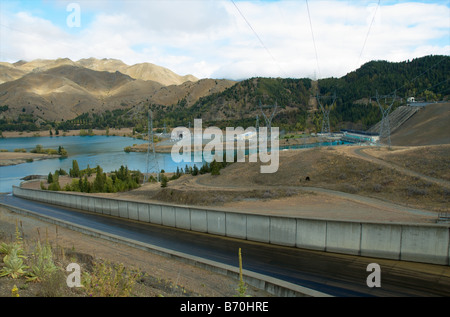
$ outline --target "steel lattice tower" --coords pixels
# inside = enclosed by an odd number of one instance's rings
[[[272,121],[276,113],[277,109],[277,103],[275,103],[275,107],[274,110],[271,115],[270,118],[267,117],[263,110],[262,105],[260,100],[259,102],[259,106],[266,123],[267,129],[268,127],[267,135],[270,139],[271,131]],[[259,119],[258,122],[259,124]]]
[[[318,93],[317,95],[317,100],[319,105],[321,109],[323,114],[322,127],[321,133],[324,134],[330,134],[331,132],[329,117],[330,111],[336,100],[336,94],[333,95],[333,101],[329,107],[323,106],[321,100],[321,95],[320,97]]]
[[[159,179],[159,165],[156,156],[154,144],[153,131],[152,113],[150,109],[149,108],[148,115],[148,137],[147,156],[146,169],[146,173],[144,176],[144,183],[148,182],[150,175],[151,166],[152,168],[156,170],[157,176],[158,181]]]
[[[380,140],[379,138],[379,143],[381,143],[381,139],[386,138],[389,148],[391,147],[390,128],[390,120],[389,115],[392,107],[396,99],[396,93],[395,91],[393,97],[389,96],[390,95],[382,96],[378,95],[378,90],[376,93],[376,99],[382,115],[382,119],[380,123],[380,130],[379,134]],[[385,100],[384,105],[388,104],[387,100],[388,98],[392,98],[392,102],[388,105],[386,109],[382,106],[380,102],[380,98],[384,98]]]

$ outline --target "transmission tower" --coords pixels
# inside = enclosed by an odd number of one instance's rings
[[[331,133],[329,117],[330,111],[336,100],[336,94],[333,95],[333,100],[331,104],[327,107],[322,104],[321,99],[324,99],[318,93],[317,95],[317,100],[323,114],[322,127],[321,133],[324,134],[329,134]]]
[[[159,181],[159,165],[156,156],[154,144],[153,130],[152,113],[150,109],[149,108],[148,115],[148,139],[147,156],[146,169],[146,173],[144,176],[144,183],[148,182],[150,176],[150,172],[151,170],[155,170],[157,174],[157,178]]]
[[[395,91],[393,97],[389,95],[382,96],[378,95],[378,90],[376,93],[376,99],[382,115],[382,119],[380,123],[379,142],[380,144],[382,139],[387,139],[387,141],[389,148],[391,147],[390,128],[390,121],[389,114],[394,103],[396,99],[396,93]],[[382,106],[380,102],[380,98],[384,98],[384,106]],[[392,97],[392,101],[388,106],[388,99]],[[387,108],[385,109],[386,104]]]
[[[267,117],[263,110],[262,105],[260,100],[259,102],[259,106],[265,120],[267,128],[268,128],[268,130],[267,134],[269,138],[271,134],[271,131],[272,121],[276,113],[277,109],[277,104],[275,101],[275,106],[274,110],[271,115],[270,118]],[[258,122],[259,124],[259,121]]]

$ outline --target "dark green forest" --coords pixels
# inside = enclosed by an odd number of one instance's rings
[[[276,103],[277,109],[272,125],[286,131],[297,131],[308,130],[312,132],[320,130],[322,115],[320,108],[311,106],[311,101],[315,101],[316,96],[320,95],[324,108],[330,108],[330,124],[333,131],[345,128],[367,129],[381,119],[381,113],[377,103],[377,93],[382,106],[386,98],[396,97],[393,108],[406,104],[406,100],[409,96],[422,101],[437,101],[448,100],[449,92],[450,56],[428,56],[397,63],[383,61],[371,61],[342,77],[321,79],[315,84],[310,79],[278,78],[252,78],[238,82],[233,86],[221,92],[202,97],[190,107],[184,98],[169,106],[141,102],[137,105],[126,108],[98,113],[85,113],[74,119],[61,122],[41,122],[39,126],[31,115],[24,114],[15,119],[0,117],[0,130],[33,131],[52,128],[59,132],[74,129],[97,129],[133,127],[136,132],[144,132],[147,128],[148,108],[152,111],[154,127],[161,131],[164,126],[169,128],[192,125],[195,118],[202,118],[204,126],[215,126],[222,128],[229,126],[255,126],[257,116],[261,127],[266,125],[261,111],[260,104],[266,116],[270,117]],[[0,113],[8,111],[8,105],[2,105],[0,109]],[[335,93],[337,101],[331,105],[332,97]]]
[[[381,120],[381,114],[376,99],[378,93],[380,103],[384,106],[385,96],[389,104],[395,95],[397,99],[393,107],[393,111],[397,106],[406,104],[407,98],[412,97],[421,101],[438,101],[447,100],[450,93],[450,56],[427,56],[409,61],[394,63],[383,61],[372,61],[365,64],[359,69],[341,78],[329,78],[318,81],[320,95],[329,95],[336,94],[336,105],[330,113],[330,122],[333,127],[346,122],[360,123],[367,128]]]

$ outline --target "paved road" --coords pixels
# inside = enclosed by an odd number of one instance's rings
[[[319,252],[287,247],[282,247],[197,233],[154,225],[127,221],[123,219],[108,217],[67,208],[32,201],[6,195],[0,195],[0,203],[13,206],[74,223],[157,246],[234,266],[238,264],[237,249],[242,248],[244,269],[258,273],[274,277],[331,295],[344,297],[369,296],[450,296],[450,266],[444,266],[386,260]],[[378,263],[381,267],[381,288],[369,288],[366,283],[366,278],[371,273],[366,271],[367,265],[374,262]]]

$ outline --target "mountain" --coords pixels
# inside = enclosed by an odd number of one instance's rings
[[[340,78],[327,78],[314,81],[307,79],[254,78],[242,81],[220,93],[202,97],[188,109],[177,109],[175,113],[165,114],[166,117],[171,116],[178,122],[184,117],[200,117],[212,124],[223,127],[231,124],[244,126],[255,125],[257,115],[261,126],[266,125],[259,106],[261,100],[265,115],[270,117],[276,102],[278,106],[277,112],[273,119],[273,126],[278,126],[282,130],[305,130],[320,132],[323,115],[316,98],[318,94],[323,106],[330,111],[329,118],[332,131],[343,129],[351,129],[366,130],[381,120],[381,112],[376,99],[377,92],[381,106],[395,94],[397,98],[392,107],[392,111],[401,105],[406,105],[406,99],[413,96],[417,100],[431,101],[448,100],[450,92],[449,83],[450,56],[431,55],[402,62],[372,61]],[[332,106],[334,93],[337,101]]]
[[[179,85],[187,81],[191,81],[195,82],[199,79],[192,75],[181,76],[166,68],[149,63],[141,63],[130,66],[119,60],[115,59],[99,59],[93,58],[81,59],[78,61],[73,61],[67,58],[60,58],[55,60],[38,59],[28,62],[22,60],[12,64],[4,62],[0,62],[0,68],[2,72],[0,76],[0,84],[8,81],[15,80],[31,72],[40,72],[65,65],[76,66],[97,71],[105,71],[114,73],[117,71],[136,79],[155,81],[165,86],[172,85]]]
[[[53,125],[63,121],[65,128],[90,128],[110,126],[114,124],[133,126],[145,126],[148,106],[150,105],[154,119],[154,126],[162,127],[165,123],[168,127],[186,126],[196,118],[202,118],[205,124],[221,127],[232,126],[254,126],[258,117],[260,126],[266,126],[265,117],[270,118],[277,104],[272,124],[285,131],[302,130],[321,132],[323,115],[315,96],[320,95],[324,108],[330,108],[330,124],[333,132],[344,128],[366,130],[381,120],[381,113],[376,100],[377,93],[381,96],[395,93],[398,98],[391,109],[406,104],[406,98],[414,97],[418,100],[448,100],[449,95],[448,84],[449,56],[426,56],[421,58],[395,63],[384,61],[372,61],[340,78],[327,78],[318,80],[286,78],[250,78],[239,82],[215,79],[197,79],[190,76],[180,76],[167,69],[148,63],[129,66],[119,60],[90,58],[74,62],[69,59],[22,61],[12,64],[0,62],[0,68],[3,72],[0,78],[7,81],[0,85],[0,129],[37,129],[36,122],[49,121]],[[336,103],[331,104],[333,93],[337,96]],[[111,112],[116,117],[111,121]],[[378,101],[384,103],[384,97]]]
[[[169,113],[160,111],[156,114],[163,117],[168,121],[178,125],[183,124],[196,118],[201,118],[206,122],[222,128],[229,126],[254,126],[258,115],[261,126],[266,125],[264,116],[261,112],[261,107],[268,118],[270,118],[275,109],[277,103],[276,118],[279,126],[293,126],[300,124],[299,129],[303,127],[305,115],[308,110],[312,84],[310,79],[253,78],[237,82],[227,89],[201,97],[193,104],[184,104],[183,100]]]
[[[143,63],[129,66],[119,60],[90,58],[74,62],[69,59],[20,61],[13,64],[7,63],[0,63],[1,76],[0,93],[1,118],[6,121],[23,121],[25,115],[30,123],[32,118],[42,121],[63,121],[73,119],[85,113],[99,113],[109,110],[129,108],[146,103],[156,103],[162,105],[176,104],[181,98],[186,98],[193,102],[207,94],[223,90],[231,86],[235,82],[224,80],[198,79],[191,75],[180,76],[165,68],[148,63]]]
[[[189,75],[181,76],[166,68],[150,63],[143,63],[135,64],[130,66],[117,59],[100,59],[91,58],[87,59],[82,59],[77,62],[82,66],[93,70],[114,72],[118,71],[131,77],[137,79],[155,81],[165,86],[174,85],[179,85],[185,82],[190,81],[194,82],[198,80],[195,76]]]
[[[406,103],[407,98],[414,96],[416,100],[431,101],[448,99],[449,93],[449,82],[450,56],[431,55],[402,62],[373,61],[366,63],[356,70],[340,78],[328,78],[317,81],[320,95],[330,95],[336,93],[337,98],[335,107],[330,113],[330,123],[335,129],[344,128],[344,124],[352,122],[354,126],[350,127],[364,130],[381,120],[381,113],[376,98],[378,92],[380,105],[384,105],[385,100],[389,102],[394,95],[398,98],[394,104],[392,110],[402,104]]]

